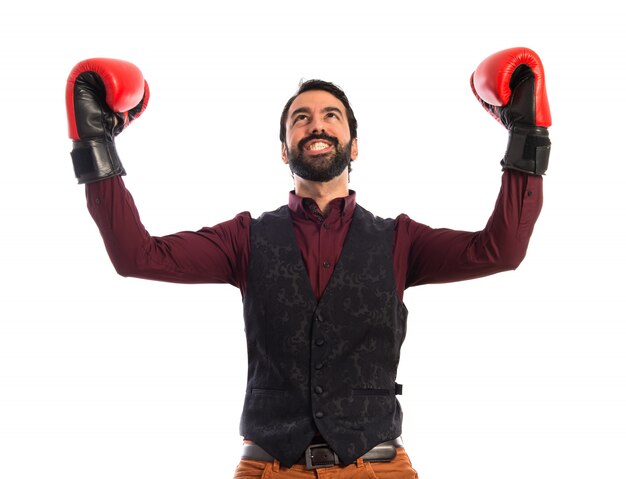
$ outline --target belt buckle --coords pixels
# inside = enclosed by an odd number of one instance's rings
[[[336,453],[332,450],[328,444],[321,443],[308,446],[305,452],[305,462],[307,470],[322,468],[332,467],[339,464],[339,459]]]

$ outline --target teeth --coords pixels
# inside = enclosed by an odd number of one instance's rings
[[[314,143],[307,148],[310,150],[321,150],[326,148],[329,146],[325,143],[321,142],[317,142],[315,143]]]

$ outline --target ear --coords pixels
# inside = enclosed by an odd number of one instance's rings
[[[355,162],[358,156],[358,138],[354,138],[352,141],[351,150],[351,160]]]
[[[285,143],[282,143],[281,146],[281,157],[284,164],[288,164],[289,162],[287,155],[287,149]]]

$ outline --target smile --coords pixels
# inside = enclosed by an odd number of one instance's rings
[[[317,141],[307,145],[306,149],[310,151],[318,151],[323,150],[329,147],[330,145],[325,142]]]

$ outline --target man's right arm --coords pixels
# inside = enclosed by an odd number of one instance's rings
[[[165,236],[151,236],[143,225],[133,199],[119,175],[107,179],[86,184],[86,193],[88,210],[98,227],[113,265],[120,275],[155,280],[182,283],[229,283],[244,290],[248,263],[250,214],[245,211],[231,220],[212,227],[205,227],[198,231],[185,231]]]
[[[79,184],[85,184],[88,208],[100,231],[112,262],[119,274],[141,278],[184,283],[231,283],[244,291],[248,257],[250,215],[244,212],[231,221],[195,232],[183,232],[162,237],[152,237],[142,225],[132,197],[126,188],[121,177],[126,173],[116,150],[115,137],[144,112],[149,101],[150,91],[141,71],[131,63],[117,59],[94,58],[79,62],[71,71],[66,85],[66,101],[69,137],[73,140],[72,158],[75,174]]]

